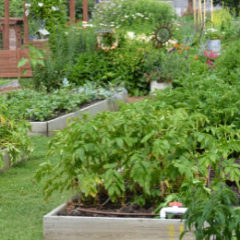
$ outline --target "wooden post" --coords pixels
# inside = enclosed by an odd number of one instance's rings
[[[88,20],[88,0],[83,0],[83,21],[87,22]]]
[[[75,0],[70,0],[70,21],[71,23],[75,23],[75,18],[76,10],[75,7],[76,9],[75,4]]]
[[[193,0],[193,8],[194,20],[194,24],[196,27],[196,0]]]
[[[206,0],[204,0],[203,9],[204,9],[203,12],[203,22],[205,28],[206,22],[206,10],[207,12],[206,5]]]
[[[211,1],[210,5],[211,3],[211,20],[212,24],[214,20],[214,15],[213,17],[214,11],[213,4],[213,0],[209,0]]]
[[[28,10],[26,6],[26,0],[24,0],[24,44],[26,44],[28,42],[29,38],[28,33],[29,35],[29,31],[28,18]]]
[[[9,0],[5,0],[4,5],[5,9],[5,13],[4,28],[4,40],[3,38],[4,44],[4,48],[5,50],[9,50],[9,44],[10,46],[9,41],[10,41],[9,36],[9,29],[10,31],[9,22]]]
[[[198,23],[201,27],[202,21],[202,0],[197,0],[200,2],[198,2],[199,4],[198,15],[199,13],[198,18]]]
[[[187,12],[190,16],[191,15],[193,14],[193,0],[188,0],[188,3]]]

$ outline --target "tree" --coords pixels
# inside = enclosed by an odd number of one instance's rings
[[[229,7],[233,12],[235,9],[235,13],[238,15],[239,15],[240,5],[240,0],[214,0],[214,4],[219,4]]]
[[[193,14],[193,0],[188,0],[188,4],[187,13],[189,14]]]

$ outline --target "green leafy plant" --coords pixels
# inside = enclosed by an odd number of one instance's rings
[[[0,96],[0,100],[9,108],[8,113],[12,118],[23,119],[35,121],[43,121],[51,119],[59,116],[66,113],[71,112],[78,110],[84,104],[92,101],[104,99],[112,96],[119,88],[113,88],[113,91],[97,87],[89,83],[79,88],[72,89],[68,87],[57,90],[47,95],[46,92],[39,92],[32,90],[27,89],[25,90],[21,90],[5,94]]]
[[[83,84],[87,81],[95,82],[100,85],[104,85],[110,83],[123,86],[133,95],[144,94],[148,93],[148,84],[146,80],[141,78],[142,76],[144,57],[144,51],[143,47],[145,44],[140,43],[136,41],[130,42],[124,42],[124,41],[120,43],[120,47],[114,50],[106,52],[102,51],[102,50],[94,52],[93,54],[84,53],[79,56],[75,65],[68,65],[66,71],[69,72],[69,81],[75,84],[79,85]]]
[[[199,113],[188,114],[185,109],[163,109],[158,101],[146,100],[140,103],[125,106],[117,113],[103,113],[87,123],[77,120],[66,129],[58,133],[51,143],[50,154],[60,154],[60,160],[58,165],[53,165],[49,162],[44,163],[37,172],[37,179],[47,176],[48,180],[45,186],[45,193],[47,197],[55,190],[73,189],[76,194],[80,194],[81,202],[96,201],[100,198],[109,199],[118,205],[136,202],[140,205],[150,204],[155,207],[162,202],[166,196],[177,191],[187,181],[192,181],[196,179],[208,180],[208,166],[212,167],[216,174],[216,178],[226,180],[238,180],[240,175],[239,166],[232,165],[233,161],[230,157],[233,152],[238,152],[239,148],[235,139],[240,136],[239,129],[218,125],[218,127],[207,127],[209,122],[206,116]],[[222,138],[225,133],[226,139]]]
[[[19,62],[18,63],[17,67],[21,69],[23,67],[27,64],[29,63],[32,68],[33,71],[33,73],[36,68],[36,67],[40,66],[44,66],[44,50],[40,50],[36,48],[31,44],[29,44],[28,47],[29,51],[28,52],[29,58],[21,58]],[[24,70],[23,73],[24,75],[26,72],[26,70]]]
[[[56,27],[60,25],[64,25],[66,22],[66,8],[65,1],[53,0],[43,0],[40,2],[36,0],[31,0],[30,3],[31,4],[29,8],[30,17],[36,19],[40,19],[46,27],[50,32],[55,31]]]
[[[220,39],[224,37],[224,33],[219,30],[215,28],[207,28],[205,31],[205,37],[208,39],[213,40]]]
[[[141,31],[140,28],[147,30],[150,34],[154,29],[155,25],[161,22],[171,22],[174,18],[174,12],[170,5],[163,3],[156,2],[151,0],[150,1],[142,0],[137,1],[129,0],[125,0],[120,2],[115,0],[109,1],[104,1],[96,6],[93,12],[93,20],[96,25],[100,28],[106,29],[117,28],[121,27],[122,28],[133,29],[137,29]]]
[[[72,66],[77,60],[78,55],[91,54],[95,50],[96,44],[96,35],[93,29],[84,29],[77,25],[62,28],[58,28],[56,32],[50,36],[50,44],[51,54],[46,54],[43,60],[43,65],[38,64],[34,69],[34,74],[33,78],[35,87],[37,89],[46,88],[48,92],[58,88],[62,86],[62,82],[64,78],[70,78],[71,71],[67,67],[67,65]]]
[[[32,146],[29,139],[27,135],[28,130],[30,129],[30,125],[26,122],[21,120],[15,121],[8,117],[8,114],[7,107],[1,103],[0,120],[0,168],[4,165],[3,159],[3,155],[6,153],[10,155],[11,160],[11,164],[14,164],[23,159],[23,155],[26,160],[28,155],[32,150]]]
[[[185,216],[186,220],[185,225],[185,230],[180,239],[189,231],[194,232],[196,240],[209,239],[221,240],[225,240],[240,239],[240,211],[239,207],[235,207],[238,203],[236,195],[230,188],[223,183],[219,183],[207,191],[203,192],[203,190],[199,191],[196,191],[196,187],[192,187],[191,192],[190,190],[191,195],[186,194],[189,198],[188,202],[190,202],[188,206],[188,210]]]
[[[239,50],[240,45],[238,41],[232,41],[232,42],[228,44],[228,47],[225,52],[222,53],[216,61],[216,65],[218,73],[218,75],[219,75],[223,78],[232,74],[235,72],[238,72],[240,61],[238,57],[240,52],[240,48]],[[229,81],[227,80],[231,78],[230,77],[226,77],[226,81]]]
[[[188,70],[186,58],[188,58],[188,56],[184,56],[183,54],[178,52],[176,47],[173,48],[173,49],[168,52],[164,50],[156,50],[156,49],[150,54],[146,54],[146,58],[144,63],[145,69],[146,72],[144,76],[147,80],[148,81],[167,82],[171,82],[175,79],[176,79],[180,76],[181,76],[183,71],[187,72]]]
[[[10,16],[13,17],[23,17],[23,13],[24,1],[22,0],[11,0],[10,3]],[[0,0],[0,16],[4,16],[4,0]]]

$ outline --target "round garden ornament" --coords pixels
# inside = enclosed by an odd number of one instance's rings
[[[156,48],[160,48],[161,47],[167,42],[171,39],[172,35],[171,27],[166,25],[167,26],[161,26],[156,29],[153,36],[153,44]]]
[[[97,43],[99,48],[105,51],[113,50],[113,49],[117,48],[119,42],[118,41],[118,37],[116,36],[114,31],[110,30],[105,30],[107,31],[98,31],[97,34]]]

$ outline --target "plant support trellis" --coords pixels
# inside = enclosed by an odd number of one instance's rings
[[[207,16],[207,10],[208,10],[207,6],[211,7],[210,8],[211,22],[213,22],[213,0],[193,0],[193,6],[194,22],[196,26],[196,24],[203,25],[201,24],[205,25],[206,20]]]

